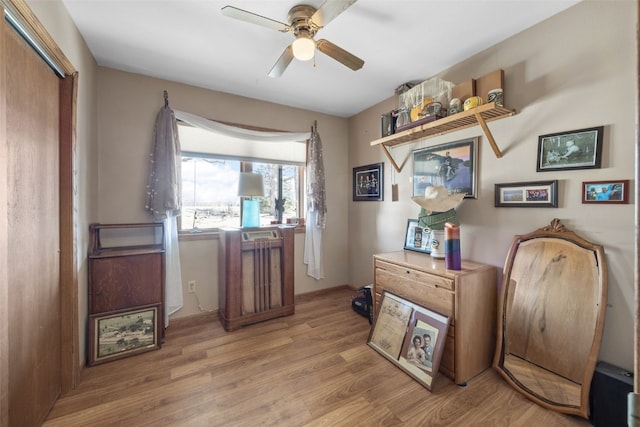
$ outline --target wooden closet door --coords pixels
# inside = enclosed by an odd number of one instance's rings
[[[8,360],[9,372],[4,374],[8,377],[8,425],[39,426],[60,393],[60,358],[61,352],[60,335],[59,228],[59,101],[60,79],[11,27],[3,23],[2,28],[3,57],[0,63],[4,64],[6,112],[6,140],[0,143],[6,144],[2,151],[6,153],[6,191],[0,201],[7,204],[6,221],[7,225],[6,242],[1,242],[7,255]]]

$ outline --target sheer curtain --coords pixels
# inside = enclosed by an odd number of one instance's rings
[[[317,125],[314,125],[309,143],[309,156],[307,168],[307,219],[304,258],[304,263],[307,264],[307,274],[317,280],[324,278],[323,256],[322,251],[323,247],[322,243],[323,231],[325,227],[327,209],[326,204],[325,175],[323,159],[323,151],[320,137],[317,131]]]
[[[175,115],[177,119],[196,127],[230,138],[234,138],[238,141],[267,142],[292,143],[297,142],[306,142],[308,146],[307,179],[307,195],[306,230],[304,254],[304,263],[308,266],[307,274],[318,280],[324,278],[322,250],[322,237],[325,226],[326,206],[325,176],[322,152],[322,146],[316,123],[309,132],[270,132],[245,129],[220,123],[187,112],[175,110]]]
[[[195,126],[212,132],[221,135],[240,140],[271,142],[303,142],[308,140],[311,136],[311,132],[275,132],[251,130],[225,124],[207,119],[187,112],[176,110],[175,115],[177,119]]]
[[[151,165],[147,188],[147,197],[145,207],[158,221],[164,221],[165,255],[165,294],[164,327],[169,326],[169,316],[183,307],[182,281],[177,230],[177,216],[180,212],[181,206],[181,173],[180,144],[175,115],[169,104],[166,90],[164,94],[165,103],[157,115],[154,131],[153,146],[150,158]]]

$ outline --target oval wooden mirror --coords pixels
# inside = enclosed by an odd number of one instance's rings
[[[503,283],[498,303],[498,331],[494,367],[511,385],[530,399],[547,408],[588,418],[590,386],[599,353],[603,329],[607,294],[607,267],[602,246],[586,241],[564,227],[557,218],[550,225],[525,235],[515,236],[507,256],[503,273]]]

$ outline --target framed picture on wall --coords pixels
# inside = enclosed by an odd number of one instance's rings
[[[384,173],[384,163],[377,163],[375,164],[367,165],[353,168],[353,201],[383,201]]]
[[[425,189],[430,186],[441,185],[447,188],[450,194],[455,193],[464,193],[466,198],[476,198],[477,157],[479,137],[468,139],[416,150],[413,153],[413,197],[420,197],[425,195]]]
[[[551,181],[519,182],[515,183],[495,184],[495,207],[551,207],[556,208],[558,204],[557,186],[559,181],[553,180]]]
[[[607,204],[628,204],[629,180],[612,180],[610,181],[591,181],[582,183],[582,203]]]
[[[567,169],[592,169],[601,167],[601,158],[604,126],[596,127],[539,136],[537,159],[537,172],[564,170]]]

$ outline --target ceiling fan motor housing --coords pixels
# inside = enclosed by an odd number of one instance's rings
[[[292,27],[294,35],[303,34],[308,35],[308,37],[314,37],[319,27],[313,23],[310,18],[316,12],[316,8],[309,5],[297,5],[290,9],[288,16],[289,25]]]

